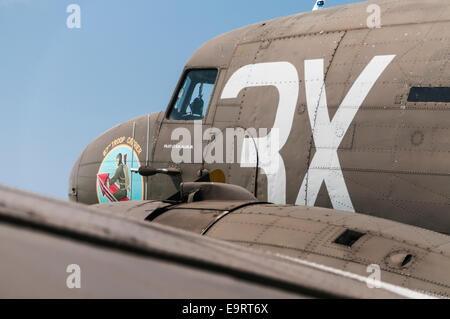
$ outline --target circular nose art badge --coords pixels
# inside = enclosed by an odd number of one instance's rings
[[[97,195],[99,203],[121,202],[133,200],[143,200],[144,191],[143,190],[143,177],[138,174],[131,172],[131,168],[140,168],[140,163],[136,151],[132,157],[132,148],[128,145],[119,145],[107,153],[102,162],[98,171],[96,185],[97,183]]]

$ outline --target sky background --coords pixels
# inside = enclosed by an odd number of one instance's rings
[[[69,174],[76,159],[91,141],[108,129],[124,121],[149,113],[165,109],[186,62],[200,45],[219,34],[250,24],[274,18],[312,10],[314,0],[157,0],[0,0],[0,130],[1,134],[0,171],[0,184],[11,186],[58,198],[67,199]],[[68,29],[66,25],[66,7],[71,4],[78,4],[81,9],[81,29]],[[327,7],[362,1],[340,0],[327,0]]]

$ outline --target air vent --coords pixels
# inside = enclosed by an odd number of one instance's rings
[[[408,264],[409,264],[412,259],[413,256],[410,254],[408,254],[404,259],[401,264],[402,267],[404,267]]]
[[[412,263],[415,257],[412,253],[405,251],[395,251],[391,253],[385,258],[385,260],[390,267],[399,268],[405,268],[409,267]]]
[[[342,233],[334,242],[334,243],[345,246],[350,247],[354,245],[359,239],[365,235],[365,233],[361,233],[356,231],[351,230],[347,230]]]

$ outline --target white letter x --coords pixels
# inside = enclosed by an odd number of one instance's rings
[[[314,206],[322,183],[325,182],[333,208],[348,211],[354,212],[354,208],[344,179],[337,151],[353,119],[375,83],[396,55],[375,56],[358,78],[342,102],[331,122],[329,117],[324,77],[324,59],[305,60],[305,84],[308,112],[315,144],[316,152],[302,183],[296,202],[297,205],[303,205]]]

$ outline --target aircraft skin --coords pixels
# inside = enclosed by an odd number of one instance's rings
[[[2,258],[0,265],[0,298],[180,298],[184,299],[211,298],[243,299],[316,298],[430,298],[427,295],[384,283],[377,289],[368,289],[364,277],[357,277],[350,273],[298,260],[288,260],[270,253],[247,248],[162,225],[125,219],[110,213],[96,210],[88,206],[50,198],[0,186],[0,254]],[[70,289],[66,282],[75,283],[69,279],[73,272],[65,271],[75,263],[81,270],[79,288]],[[174,313],[181,310],[174,308]]]
[[[411,87],[450,87],[449,41],[450,31],[448,18],[450,7],[446,1],[387,1],[381,3],[383,22],[382,28],[366,28],[366,3],[350,5],[276,19],[230,32],[206,43],[189,60],[185,69],[218,68],[219,72],[214,93],[202,128],[272,128],[278,111],[282,123],[291,126],[286,135],[287,139],[280,152],[285,169],[286,182],[270,196],[264,171],[242,167],[238,164],[209,164],[205,162],[175,165],[171,160],[171,150],[163,146],[179,142],[171,139],[171,131],[180,126],[193,129],[193,121],[174,121],[166,119],[167,111],[150,115],[150,141],[147,141],[147,116],[128,121],[110,130],[94,141],[83,153],[74,168],[70,185],[71,198],[82,203],[97,204],[96,176],[106,148],[123,135],[131,143],[133,123],[136,123],[135,141],[139,146],[138,162],[158,167],[178,167],[183,171],[179,181],[195,181],[201,169],[213,170],[218,167],[225,172],[227,183],[239,185],[254,193],[258,199],[283,204],[308,205],[339,209],[372,215],[426,228],[444,233],[450,233],[449,195],[450,191],[448,129],[450,125],[450,117],[445,116],[450,103],[423,103],[407,101]],[[278,106],[278,91],[274,86],[249,87],[239,91],[236,98],[221,99],[225,85],[238,70],[246,66],[285,62],[297,70],[297,82],[288,88],[299,96],[294,101],[295,105]],[[360,105],[341,105],[358,78],[373,60],[386,59],[376,63],[374,72],[379,72],[368,80],[375,82]],[[165,199],[166,195],[177,191],[178,183],[172,183],[170,177],[160,175],[148,178],[148,194],[141,199]],[[341,114],[339,125],[327,125],[322,118],[311,119],[316,110],[326,108],[331,119],[345,108],[358,109],[346,118]],[[316,93],[317,89],[308,84],[323,76],[325,81],[326,97],[321,98],[325,107],[315,108],[318,96],[312,96],[308,105],[307,95]],[[306,199],[300,188],[306,179],[310,190],[303,187],[303,192],[317,193],[317,198]],[[325,185],[315,172],[321,170],[332,177],[324,179],[331,185]],[[316,132],[323,131],[325,143],[312,135],[312,123]],[[324,149],[334,149],[322,162],[320,156]],[[337,186],[343,186],[347,191],[331,190],[334,181]],[[337,152],[338,164],[325,161],[334,156]],[[336,131],[327,136],[329,126]],[[145,158],[149,143],[149,158]],[[317,112],[316,116],[322,116],[324,112]]]
[[[353,4],[280,18],[234,30],[209,41],[196,51],[187,63],[167,109],[125,122],[104,133],[85,149],[72,170],[69,187],[69,199],[91,205],[100,203],[97,209],[143,221],[159,223],[240,244],[317,262],[363,275],[370,264],[380,265],[385,281],[409,288],[449,297],[450,285],[448,273],[450,221],[449,128],[450,47],[450,3],[446,1],[396,1],[392,0]],[[180,141],[172,138],[173,131],[181,127],[189,130],[193,136],[213,127],[224,132],[228,128],[268,128],[268,134],[249,137],[242,144],[257,147],[258,160],[242,165],[236,155],[232,163],[210,163],[199,157],[191,141],[183,141],[185,148],[193,147],[190,163],[173,163],[173,150]],[[168,119],[189,70],[218,70],[215,86],[199,133],[195,122]],[[115,156],[127,153],[130,171],[143,167],[178,169],[180,174],[158,174],[146,177],[132,172],[131,185],[124,201],[111,203],[112,193],[108,195],[107,173],[113,174]],[[381,9],[381,27],[368,27],[368,4],[377,4]],[[223,174],[226,187],[189,184],[206,176],[210,182],[221,180],[207,174],[218,171]],[[279,148],[266,150],[271,140],[271,132],[275,132]],[[242,187],[241,192],[228,188],[229,184]],[[183,198],[182,182],[189,190]],[[171,196],[181,191],[178,202]],[[211,141],[203,141],[206,150]]]

